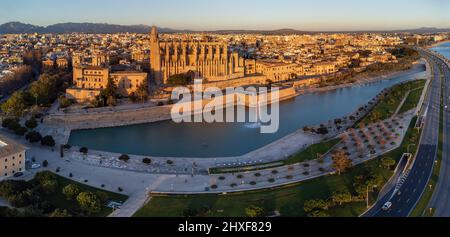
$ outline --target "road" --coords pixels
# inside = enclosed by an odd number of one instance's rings
[[[406,179],[398,191],[394,188],[387,192],[384,196],[380,197],[376,204],[366,213],[362,216],[369,217],[408,217],[420,199],[427,185],[432,173],[435,161],[436,161],[439,137],[439,127],[441,91],[440,71],[437,59],[427,52],[423,51],[422,53],[429,58],[429,62],[433,69],[432,82],[431,84],[430,95],[425,102],[427,107],[427,113],[418,152],[413,165]],[[382,206],[389,201],[392,203],[392,207],[387,211],[382,211]]]
[[[434,209],[434,215],[438,217],[450,217],[450,158],[449,154],[450,148],[450,122],[447,118],[449,117],[450,113],[450,109],[444,109],[444,124],[443,151],[443,155],[441,165],[440,173],[437,185],[434,193],[429,205],[430,208]],[[443,67],[442,71],[444,76],[444,105],[450,106],[450,71],[449,66],[442,63]]]

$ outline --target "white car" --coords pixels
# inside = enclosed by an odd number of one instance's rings
[[[388,202],[384,204],[382,208],[383,211],[387,211],[392,207],[392,203],[390,202]]]
[[[41,166],[41,164],[35,163],[36,164],[32,164],[31,169],[39,169]]]

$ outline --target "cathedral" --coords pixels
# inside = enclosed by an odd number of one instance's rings
[[[180,40],[165,42],[160,41],[157,28],[153,25],[150,35],[150,78],[158,84],[166,84],[169,78],[174,75],[186,73],[191,71],[195,73],[197,77],[204,79],[209,82],[226,80],[244,77],[245,70],[244,59],[239,57],[238,52],[229,52],[227,43],[216,42]]]

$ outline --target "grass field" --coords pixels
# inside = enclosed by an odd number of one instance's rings
[[[183,216],[185,210],[207,210],[202,213],[202,216],[224,217],[240,217],[245,216],[245,209],[251,205],[258,205],[264,208],[268,212],[278,210],[282,216],[296,216],[301,217],[306,215],[303,209],[304,202],[311,199],[326,199],[330,198],[333,192],[344,191],[355,193],[353,185],[356,179],[363,174],[368,173],[376,173],[383,177],[385,183],[392,175],[392,171],[381,167],[381,159],[385,157],[390,157],[398,161],[404,152],[405,153],[409,144],[417,144],[419,137],[419,131],[413,128],[416,120],[414,118],[401,146],[378,159],[373,160],[366,163],[352,168],[347,172],[341,175],[335,175],[322,177],[301,183],[288,187],[250,192],[222,195],[202,195],[170,196],[154,196],[148,204],[138,211],[135,215],[137,217],[170,217]],[[329,215],[337,217],[351,217],[358,216],[366,210],[366,206],[365,202],[354,202],[328,210]],[[371,200],[375,200],[377,193],[375,192],[371,193]]]
[[[413,90],[424,87],[425,80],[417,80],[415,81],[411,81],[404,84],[397,85],[392,88],[387,94],[373,109],[362,121],[363,123],[368,124],[382,120],[384,120],[394,115],[395,112],[401,103],[408,91]],[[407,100],[403,106],[406,110],[409,107],[413,108],[418,102],[416,91],[412,91],[410,94],[412,93],[411,97],[408,96]],[[418,96],[420,99],[420,91]],[[415,99],[417,101],[414,103]]]
[[[342,140],[340,139],[334,139],[332,140],[331,140],[315,144],[312,145],[306,149],[288,158],[284,163],[288,165],[316,159],[318,158],[318,155],[323,155],[336,145]]]
[[[55,192],[49,195],[45,196],[45,199],[57,208],[64,209],[69,209],[76,208],[78,205],[76,201],[71,201],[67,200],[65,196],[62,194],[62,190],[66,185],[70,184],[74,184],[78,186],[81,192],[85,192],[87,191],[95,193],[98,192],[102,192],[106,194],[110,200],[121,201],[125,201],[128,197],[124,195],[110,192],[102,190],[80,183],[73,181],[58,175],[55,176],[58,182],[58,186]],[[109,215],[113,210],[104,206],[103,206],[100,212],[95,216],[101,217]]]
[[[411,91],[404,103],[400,110],[399,111],[400,114],[408,111],[412,109],[416,108],[416,106],[419,101],[423,91],[424,86],[423,86]]]

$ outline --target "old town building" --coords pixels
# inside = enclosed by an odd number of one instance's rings
[[[165,84],[171,76],[184,73],[191,71],[197,74],[197,76],[205,79],[209,81],[218,81],[238,78],[244,76],[244,59],[240,58],[237,52],[230,52],[227,43],[203,41],[191,41],[187,40],[177,41],[160,41],[156,26],[152,28],[150,38],[150,65],[151,73],[150,77],[158,84]]]
[[[19,172],[23,172],[25,170],[26,152],[26,148],[20,144],[17,143],[5,137],[0,136],[0,178],[5,177],[13,176],[15,174]]]

